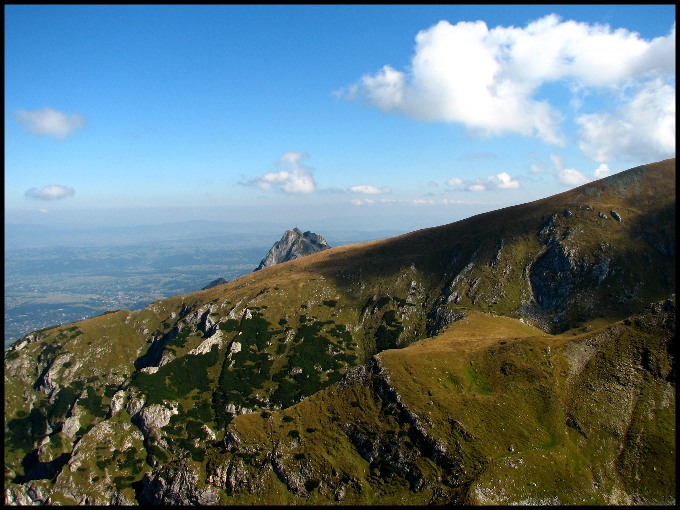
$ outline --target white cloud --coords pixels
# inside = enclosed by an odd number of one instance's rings
[[[50,108],[45,108],[32,112],[23,110],[19,110],[15,115],[16,120],[24,127],[32,133],[38,135],[44,135],[64,139],[78,129],[85,125],[85,118],[77,114],[68,115]]]
[[[360,80],[336,95],[352,100],[364,100],[386,112],[399,112],[419,120],[459,123],[484,135],[500,135],[510,133],[537,137],[549,143],[564,144],[564,138],[559,131],[563,114],[546,101],[537,98],[541,86],[553,82],[560,82],[572,92],[576,91],[585,96],[592,89],[606,89],[642,83],[653,79],[674,80],[675,68],[675,24],[667,36],[646,41],[636,33],[603,25],[564,21],[554,14],[529,23],[525,28],[499,26],[490,30],[483,21],[451,23],[443,21],[417,34],[415,49],[408,71],[403,72],[386,65],[376,73],[364,75]],[[655,129],[646,139],[638,140],[638,145],[666,144],[668,129],[667,125],[662,133]],[[602,113],[589,121],[597,126]],[[673,82],[663,96],[676,89]]]
[[[369,185],[359,185],[355,186],[349,187],[349,191],[353,193],[366,194],[387,194],[391,193],[391,189],[388,187],[377,188],[377,187]]]
[[[631,100],[623,101],[617,111],[610,113],[584,114],[575,120],[582,128],[579,134],[579,147],[583,153],[596,162],[602,162],[627,158],[649,162],[674,157],[676,148],[676,88],[657,79],[640,86]]]
[[[468,191],[479,192],[490,190],[499,190],[516,189],[520,188],[520,184],[518,180],[514,179],[506,172],[501,172],[501,173],[487,177],[483,179],[477,178],[473,181],[465,181],[456,177],[450,179],[446,181],[446,184],[455,188],[462,188]]]
[[[558,154],[551,154],[550,158],[555,168],[554,173],[555,176],[560,183],[570,186],[578,186],[586,183],[594,179],[601,179],[611,174],[611,170],[607,164],[601,164],[595,169],[590,177],[586,174],[576,169],[565,167],[563,160]]]
[[[563,168],[557,172],[557,177],[560,182],[567,185],[573,186],[577,186],[585,183],[589,181],[589,180],[584,174],[579,171],[575,169],[569,168]]]
[[[75,190],[69,187],[58,185],[49,185],[40,189],[32,188],[25,192],[25,196],[30,199],[48,201],[58,200],[74,196]]]
[[[399,107],[403,100],[404,78],[404,74],[386,65],[374,76],[366,75],[362,78],[362,87],[366,92],[371,103],[375,104],[384,111],[388,111]]]
[[[278,161],[278,166],[284,168],[277,172],[269,172],[251,182],[251,184],[255,184],[261,188],[266,190],[277,189],[285,193],[300,194],[307,194],[316,191],[316,184],[312,175],[312,170],[301,164],[300,161],[308,157],[305,153],[289,151],[283,154]]]
[[[593,175],[596,179],[604,178],[605,177],[611,174],[611,172],[608,166],[608,165],[603,163],[596,169]]]
[[[506,172],[502,172],[494,176],[489,177],[489,185],[496,189],[519,189],[520,185],[519,181],[512,179],[510,175]]]

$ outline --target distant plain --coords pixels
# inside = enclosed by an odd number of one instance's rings
[[[140,310],[155,300],[200,290],[217,278],[233,280],[253,271],[274,243],[279,240],[285,229],[272,227],[258,231],[225,231],[232,227],[216,222],[187,222],[176,224],[130,228],[51,229],[35,226],[12,226],[7,229],[5,240],[5,280],[4,343],[5,347],[32,331],[76,321],[118,309]],[[365,232],[361,231],[323,232],[317,230],[333,247],[386,237],[395,232]]]

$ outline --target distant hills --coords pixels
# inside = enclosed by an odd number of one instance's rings
[[[330,248],[260,269],[225,284],[154,302],[141,311],[119,310],[82,321],[33,332],[5,351],[5,504],[343,504],[584,505],[673,504],[676,496],[675,317],[676,246],[675,159],[638,167],[544,199],[381,240]]]
[[[210,282],[209,284],[202,288],[202,290],[206,290],[213,287],[227,283],[229,281],[221,277]]]

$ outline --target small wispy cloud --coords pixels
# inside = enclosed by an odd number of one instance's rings
[[[383,194],[387,194],[391,193],[391,189],[388,187],[384,187],[380,188],[370,185],[358,185],[352,186],[348,190],[352,193],[363,194],[376,195]]]
[[[468,191],[479,192],[493,190],[503,190],[516,189],[520,188],[520,182],[516,179],[512,178],[507,172],[501,172],[501,173],[484,178],[477,178],[473,181],[466,181],[456,177],[450,179],[446,181],[446,184],[454,188],[459,188]]]
[[[74,196],[75,192],[74,188],[58,185],[49,185],[40,189],[36,188],[31,188],[25,192],[25,197],[29,199],[44,201],[51,201],[60,200],[65,198]]]
[[[78,114],[73,114],[69,115],[47,107],[42,109],[34,111],[19,110],[15,114],[16,121],[26,129],[36,135],[49,136],[60,139],[64,139],[85,125],[85,118]]]
[[[254,185],[266,190],[278,190],[285,193],[296,194],[307,194],[316,191],[316,184],[312,174],[313,170],[301,164],[301,161],[309,157],[306,153],[290,151],[283,154],[278,160],[277,165],[280,169],[278,172],[268,172],[262,176],[248,182],[247,185]]]

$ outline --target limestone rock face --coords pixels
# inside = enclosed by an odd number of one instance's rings
[[[215,505],[220,497],[210,488],[197,488],[198,474],[188,461],[180,461],[156,469],[150,474],[145,475],[143,482],[143,497],[146,503],[154,505]]]
[[[125,401],[126,397],[126,393],[124,390],[120,390],[115,393],[111,400],[109,408],[109,417],[113,416],[121,410],[124,406]]]
[[[76,413],[65,420],[62,430],[62,433],[70,438],[75,438],[76,434],[80,428],[80,422],[79,417]]]
[[[287,230],[279,241],[275,243],[255,271],[281,263],[292,260],[330,248],[326,240],[320,235],[308,231],[304,233],[296,227],[292,230]]]
[[[140,429],[147,434],[155,429],[159,429],[165,426],[170,422],[170,418],[175,414],[177,414],[177,410],[173,408],[170,409],[160,404],[153,404],[153,405],[143,408],[139,414]]]

